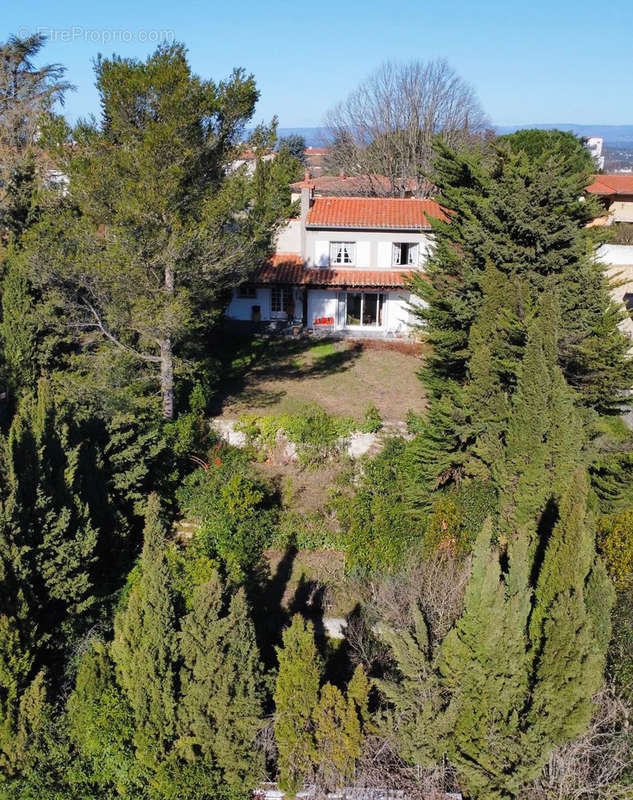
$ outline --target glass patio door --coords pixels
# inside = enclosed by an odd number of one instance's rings
[[[348,292],[345,293],[346,297],[346,306],[345,321],[346,327],[373,328],[382,327],[384,310],[384,294],[373,292]]]

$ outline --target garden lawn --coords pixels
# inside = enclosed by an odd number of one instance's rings
[[[221,393],[216,397],[217,413],[223,417],[234,418],[246,413],[263,414],[299,413],[306,403],[316,403],[333,415],[352,418],[361,422],[368,406],[375,405],[385,421],[394,422],[403,421],[408,411],[421,412],[425,406],[422,386],[417,376],[422,358],[420,346],[406,342],[294,339],[267,339],[257,336],[234,340],[231,362],[225,364]]]

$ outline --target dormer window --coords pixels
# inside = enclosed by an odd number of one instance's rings
[[[330,265],[353,265],[355,261],[355,242],[330,242]]]
[[[419,247],[418,243],[398,242],[400,243],[393,243],[392,254],[392,262],[393,266],[414,266],[418,265],[418,259]]]

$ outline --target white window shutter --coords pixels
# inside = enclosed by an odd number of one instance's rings
[[[315,243],[314,266],[319,267],[328,267],[330,262],[330,245],[329,241],[323,240],[317,240]]]
[[[418,266],[423,268],[427,261],[433,249],[433,240],[429,237],[425,237],[420,243],[418,247]]]
[[[391,267],[392,257],[392,243],[385,241],[378,242],[377,265],[378,268],[387,268]]]
[[[356,242],[356,266],[363,268],[366,268],[370,266],[370,261],[371,245],[369,241]]]

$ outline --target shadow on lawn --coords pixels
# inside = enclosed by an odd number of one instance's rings
[[[345,371],[351,368],[362,353],[363,345],[359,342],[345,342],[341,344],[340,340],[330,339],[315,340],[306,337],[296,338],[274,337],[250,333],[245,335],[229,329],[218,333],[215,351],[222,354],[216,392],[210,410],[212,416],[220,414],[227,402],[238,397],[243,404],[258,407],[273,405],[281,400],[286,392],[260,388],[257,384],[277,379],[298,380],[323,377]],[[336,344],[340,347],[320,356],[310,357],[310,351],[321,345]]]
[[[295,614],[299,614],[313,625],[316,646],[323,660],[325,677],[329,680],[336,680],[344,676],[347,681],[351,675],[352,669],[349,647],[345,641],[333,643],[327,637],[324,622],[325,584],[301,574],[292,589],[292,596],[286,598],[292,579],[293,568],[299,551],[294,545],[290,545],[272,572],[264,561],[257,565],[246,584],[247,594],[249,600],[262,662],[269,670],[277,666],[276,647],[281,646],[283,632],[290,624]]]

